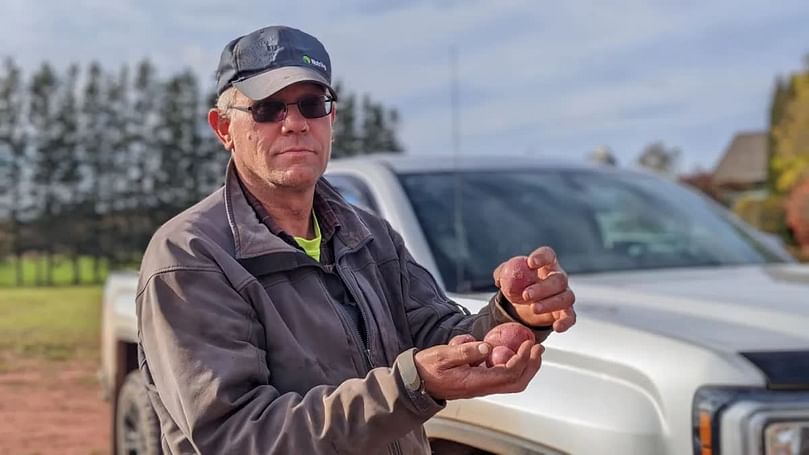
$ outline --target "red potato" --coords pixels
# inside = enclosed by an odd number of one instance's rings
[[[504,365],[517,353],[508,347],[503,345],[495,346],[492,350],[489,357],[486,362],[487,366],[490,367],[498,365]]]
[[[525,288],[537,281],[537,271],[532,269],[528,265],[528,259],[525,255],[519,257],[515,257],[509,260],[503,265],[499,277],[499,288],[508,296],[521,296]]]
[[[483,341],[488,342],[492,347],[503,346],[508,347],[513,353],[517,352],[522,343],[528,340],[535,342],[535,337],[532,331],[526,327],[516,322],[512,322],[499,325],[488,332]]]
[[[533,332],[526,327],[518,323],[506,323],[497,326],[488,332],[483,341],[489,344],[492,348],[485,363],[489,367],[506,364],[510,358],[514,356],[523,342],[528,341],[535,342],[535,338]],[[453,337],[448,344],[453,346],[476,341],[472,335],[465,334]],[[471,366],[483,365],[482,362]]]

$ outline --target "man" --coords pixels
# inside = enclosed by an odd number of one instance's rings
[[[362,453],[426,454],[431,452],[422,426],[447,400],[523,390],[540,367],[541,345],[526,342],[505,366],[477,367],[492,347],[479,341],[489,329],[503,322],[518,321],[534,329],[539,342],[552,330],[564,331],[574,323],[573,295],[551,249],[539,248],[528,258],[538,277],[521,295],[495,295],[487,308],[472,316],[446,298],[427,271],[414,262],[398,234],[383,220],[348,204],[321,178],[329,158],[336,112],[329,54],[316,38],[289,27],[267,27],[232,41],[224,49],[217,72],[219,101],[207,120],[231,156],[224,187],[165,224],[155,233],[143,260],[137,298],[141,362],[151,401],[161,422],[163,451],[167,453],[300,454]]]

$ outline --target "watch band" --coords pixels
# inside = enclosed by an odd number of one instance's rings
[[[416,394],[421,394],[425,393],[424,384],[420,376],[416,367],[414,358],[417,348],[413,348],[401,354],[397,360],[401,377],[405,388],[410,392]]]

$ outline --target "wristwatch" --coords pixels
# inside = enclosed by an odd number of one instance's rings
[[[405,387],[409,392],[415,395],[421,395],[426,394],[425,386],[424,382],[420,376],[416,367],[414,357],[417,350],[416,348],[406,351],[399,358],[399,369],[402,380]]]

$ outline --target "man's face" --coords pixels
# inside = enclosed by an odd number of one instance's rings
[[[328,115],[322,118],[308,119],[302,116],[296,104],[287,105],[287,114],[285,120],[278,122],[258,123],[254,121],[250,113],[237,110],[230,110],[230,124],[228,129],[232,142],[231,150],[239,175],[250,184],[268,184],[273,187],[297,190],[305,190],[313,187],[325,170],[331,151],[332,126],[335,114],[334,110]],[[281,90],[268,98],[286,103],[294,103],[306,96],[322,96],[326,92],[322,86],[311,83],[296,83]],[[240,93],[236,93],[235,106],[251,106],[253,102]]]

